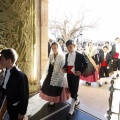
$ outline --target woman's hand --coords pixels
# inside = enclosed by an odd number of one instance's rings
[[[101,66],[97,65],[97,69],[98,68]]]
[[[23,120],[24,119],[24,115],[18,114],[18,120]]]
[[[113,60],[111,60],[111,63],[113,63]]]
[[[75,71],[75,76],[80,76],[81,74],[81,72],[79,71]]]
[[[107,69],[109,69],[109,66],[107,66]]]
[[[67,73],[67,69],[63,68],[61,69],[63,73]]]

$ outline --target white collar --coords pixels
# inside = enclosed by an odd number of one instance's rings
[[[103,53],[106,55],[108,53]]]
[[[7,71],[11,72],[9,71],[13,68],[10,68],[8,69],[7,67]]]

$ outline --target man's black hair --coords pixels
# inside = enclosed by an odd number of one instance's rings
[[[108,46],[104,46],[103,49],[105,48],[109,49]]]
[[[52,48],[53,45],[57,45],[58,47],[58,43],[57,42],[53,42],[51,45]]]
[[[3,49],[1,52],[1,56],[3,56],[6,60],[11,59],[12,63],[16,63],[17,59],[18,59],[18,55],[16,51],[14,49],[10,48],[6,49]]]
[[[73,44],[74,45],[75,45],[73,40],[69,39],[68,41],[67,39],[66,46],[67,48],[68,46]]]

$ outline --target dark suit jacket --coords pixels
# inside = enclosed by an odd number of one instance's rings
[[[111,46],[113,47],[112,48],[111,53],[113,59],[114,54],[115,56],[116,48],[116,44],[115,44]]]
[[[110,54],[108,52],[106,56],[106,61],[109,67],[111,66],[111,62],[112,58]],[[99,62],[100,63],[102,63],[104,59],[104,53],[102,53],[101,55],[100,53]]]
[[[15,114],[11,112],[17,110],[16,112],[17,112],[23,115],[25,114],[27,109],[29,96],[28,82],[28,78],[27,77],[21,70],[16,67],[13,67],[10,71],[10,76],[8,82],[6,86],[6,91],[5,91],[7,98],[7,107],[8,113],[13,114]],[[14,106],[16,105],[13,104],[17,102],[19,102],[18,105]]]
[[[84,56],[81,54],[77,52],[76,53],[75,66],[74,64],[75,68],[75,71],[80,71],[82,73],[85,71],[88,65]],[[66,58],[64,67],[62,68],[65,68],[67,71],[68,61],[67,63],[68,55],[70,53],[66,54]]]
[[[48,41],[48,58],[51,50],[51,48],[50,43]]]

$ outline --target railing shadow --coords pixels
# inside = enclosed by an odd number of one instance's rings
[[[112,120],[111,119],[112,114],[114,114],[118,115],[118,120],[120,120],[120,100],[119,103],[119,112],[117,113],[112,111],[113,97],[114,91],[120,91],[120,89],[114,87],[114,79],[112,79],[111,82],[111,84],[109,88],[110,93],[109,100],[109,108],[107,112],[107,116],[108,114],[107,118],[108,120]]]

